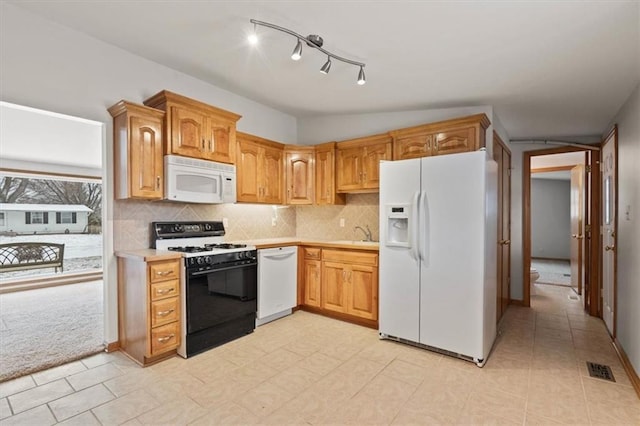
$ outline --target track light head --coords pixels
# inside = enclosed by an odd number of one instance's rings
[[[320,71],[321,73],[326,74],[330,71],[331,65],[331,59],[332,58],[328,57],[326,62],[325,63],[322,67]]]
[[[302,44],[300,40],[298,39],[296,46],[293,51],[291,57],[292,60],[297,61],[301,58],[302,54]]]
[[[256,29],[257,25],[255,23],[254,26],[253,32],[251,32],[248,36],[248,40],[251,45],[256,45],[258,42],[258,38]]]
[[[366,82],[365,75],[362,65],[359,70],[357,84],[360,85],[364,85]]]

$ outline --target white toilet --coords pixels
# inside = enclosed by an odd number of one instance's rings
[[[534,284],[538,279],[540,275],[536,269],[532,267],[530,267],[530,294],[534,294],[535,292],[535,288]]]

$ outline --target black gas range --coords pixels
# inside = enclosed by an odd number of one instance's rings
[[[223,238],[225,233],[223,223],[218,221],[191,222],[152,222],[151,227],[151,247],[157,250],[175,251],[181,253],[184,260],[181,283],[183,287],[183,324],[182,343],[178,351],[181,356],[188,357],[250,333],[254,330],[257,307],[257,252],[255,247],[243,244],[224,243]]]

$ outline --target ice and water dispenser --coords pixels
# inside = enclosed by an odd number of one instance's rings
[[[387,222],[386,231],[386,245],[389,246],[410,247],[410,225],[410,204],[394,204],[386,206],[386,218]]]

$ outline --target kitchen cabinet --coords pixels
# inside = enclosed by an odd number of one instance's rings
[[[308,205],[313,204],[314,200],[315,161],[314,148],[310,147],[287,145],[285,148],[285,179],[286,183],[285,204],[292,205]]]
[[[392,160],[392,138],[387,134],[383,134],[339,142],[337,144],[337,164],[336,169],[337,191],[344,193],[354,193],[377,192],[379,188],[379,162],[382,160]]]
[[[475,151],[485,147],[485,134],[490,122],[484,113],[471,116],[402,129],[394,130],[389,133],[393,139],[393,159],[398,160],[436,155],[443,155],[464,152]]]
[[[163,199],[163,128],[164,112],[125,101],[121,101],[108,109],[114,120],[114,194],[116,199]]]
[[[282,204],[283,198],[284,174],[283,160],[284,154],[284,145],[279,143],[251,135],[239,132],[237,139],[237,202],[276,204]]]
[[[321,248],[303,248],[303,276],[302,278],[304,282],[303,290],[303,304],[308,306],[321,307]]]
[[[336,184],[336,142],[330,142],[315,146],[315,203],[318,205],[344,205],[346,202],[346,195],[343,193],[337,193]]]
[[[163,91],[144,101],[145,105],[162,110],[166,112],[165,129],[166,138],[165,153],[234,164],[236,157],[235,153],[236,143],[236,123],[242,116],[168,91]]]
[[[378,311],[378,253],[362,250],[335,249],[312,247],[303,247],[302,266],[304,273],[299,277],[304,281],[299,287],[304,293],[302,299],[303,309],[372,327],[377,327]]]
[[[180,258],[172,254],[168,256],[151,256],[150,258],[118,255],[119,330],[120,349],[139,364],[145,366],[175,354],[180,342],[181,325],[180,302]]]

